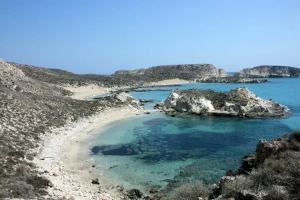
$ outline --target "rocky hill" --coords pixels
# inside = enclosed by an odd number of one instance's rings
[[[201,115],[213,115],[232,116],[253,118],[264,117],[276,117],[283,116],[285,112],[285,108],[281,105],[270,100],[263,99],[257,96],[246,88],[242,87],[235,89],[226,92],[221,92],[210,90],[197,89],[179,90],[172,91],[168,97],[163,101],[156,106],[164,111],[171,112],[175,111],[178,112],[184,112]]]
[[[251,68],[247,68],[242,70],[235,74],[235,76],[242,77],[252,78],[256,78],[277,77],[300,77],[300,68],[291,67],[287,66],[277,66],[265,65],[261,65],[263,66],[259,66]]]
[[[201,78],[218,77],[225,77],[232,76],[228,74],[222,69],[218,69],[214,66],[210,64],[184,64],[182,65],[164,65],[151,67],[147,69],[131,70],[124,70],[116,71],[113,76],[121,76],[119,75],[125,76],[129,75],[137,77],[144,77],[146,80],[151,81],[158,81],[168,79],[173,79],[177,78],[187,80],[193,80]]]

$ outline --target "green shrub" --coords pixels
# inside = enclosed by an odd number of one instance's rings
[[[294,139],[298,142],[300,142],[300,130],[296,130],[298,131],[293,131],[289,137],[290,140]]]
[[[50,181],[46,178],[44,177],[40,177],[36,175],[34,176],[32,176],[26,179],[28,180],[26,182],[31,185],[35,188],[46,188],[46,187],[51,185]]]
[[[28,154],[27,153],[26,158],[31,161],[34,159],[34,155],[30,154]]]
[[[264,200],[285,200],[290,199],[290,196],[288,192],[285,188],[279,187],[273,187],[269,192],[267,196],[265,196]]]
[[[208,188],[204,186],[202,182],[200,181],[196,181],[192,183],[186,183],[178,188],[174,190],[174,200],[198,200],[199,198],[200,197],[205,198],[209,196],[210,192]]]
[[[221,193],[222,193],[224,197],[228,198],[232,197],[237,198],[240,192],[243,190],[247,189],[251,185],[251,181],[247,178],[243,176],[236,176],[236,178],[232,181],[228,181],[223,184],[221,190],[222,190]]]
[[[10,192],[9,197],[13,198],[14,197],[24,197],[28,199],[31,198],[35,197],[33,190],[34,190],[33,186],[23,181],[16,181],[14,182],[8,186],[8,188]]]
[[[16,169],[16,175],[20,176],[24,176],[25,177],[29,175],[30,171],[27,167],[22,164]]]

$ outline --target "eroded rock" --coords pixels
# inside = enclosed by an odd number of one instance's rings
[[[263,99],[257,96],[245,87],[241,87],[239,88],[230,90],[229,92],[221,92],[210,90],[197,89],[181,90],[176,90],[172,91],[168,97],[163,101],[155,107],[163,110],[167,112],[184,112],[192,114],[205,115],[214,115],[227,116],[246,117],[250,118],[271,117],[277,117],[284,116],[286,109],[284,106],[274,102],[270,100]]]

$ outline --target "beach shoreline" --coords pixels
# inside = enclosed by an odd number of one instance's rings
[[[100,175],[100,169],[92,162],[94,161],[88,159],[89,149],[83,147],[87,145],[89,141],[98,134],[114,123],[133,117],[137,115],[143,114],[143,110],[136,109],[130,106],[116,109],[110,108],[99,114],[83,119],[81,119],[77,122],[68,124],[62,128],[52,129],[51,133],[47,133],[41,138],[43,142],[40,148],[38,149],[39,153],[34,161],[36,164],[39,171],[44,172],[43,176],[47,177],[51,182],[53,186],[48,189],[49,197],[54,198],[72,197],[75,199],[120,199],[122,186],[118,186],[118,184],[113,182],[102,175]],[[96,179],[98,179],[100,184],[92,184],[92,180]]]
[[[90,85],[74,87],[75,86],[69,86],[61,87],[72,92],[73,93],[70,97],[75,99],[82,100],[87,100],[92,97],[95,96],[106,94],[107,94],[113,91],[130,89],[131,88],[127,86],[121,87],[111,87],[113,88],[101,87],[99,86],[94,84],[90,84]],[[193,82],[185,80],[179,79],[169,79],[167,80],[155,82],[151,82],[148,86],[154,87],[157,86],[166,86],[173,85],[186,84],[193,83]]]
[[[63,127],[50,129],[52,130],[41,137],[41,145],[35,150],[38,152],[34,162],[41,173],[51,181],[52,186],[47,189],[49,198],[60,198],[89,199],[101,199],[106,200],[119,199],[123,198],[123,186],[105,177],[93,161],[89,159],[89,147],[89,142],[104,130],[113,124],[137,115],[145,114],[145,110],[136,108],[129,105],[121,108],[109,108],[97,114],[90,117],[80,119],[75,122],[70,122]],[[87,100],[91,96],[104,94],[110,92],[112,88],[103,88],[93,85],[78,87],[63,87],[73,92],[71,98],[83,100]],[[175,79],[152,83],[152,85],[162,85],[185,84],[191,82]],[[92,184],[92,180],[98,180],[100,184]]]

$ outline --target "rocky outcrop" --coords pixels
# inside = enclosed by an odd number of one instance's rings
[[[263,99],[257,96],[245,87],[239,87],[241,88],[233,89],[228,92],[221,92],[210,90],[196,89],[182,90],[178,90],[172,91],[168,97],[163,101],[159,104],[156,107],[168,112],[170,111],[183,112],[201,115],[220,115],[227,116],[246,117],[250,118],[269,117],[279,117],[284,115],[285,111],[285,107],[281,105],[270,100]]]
[[[124,105],[124,103],[139,109],[142,109],[140,101],[136,99],[128,94],[124,92],[118,92],[118,93],[111,95],[110,98],[114,101],[119,101],[123,103]]]
[[[272,139],[268,141],[264,139],[260,139],[257,145],[255,153],[246,155],[241,166],[235,175],[225,176],[220,180],[218,189],[216,191],[217,199],[231,198],[240,199],[293,199],[300,196],[298,195],[299,187],[299,178],[296,174],[300,173],[299,167],[300,149],[300,131],[295,131],[290,134],[286,134],[282,137]]]
[[[279,66],[265,65],[261,65],[263,66],[259,66],[251,68],[247,68],[242,70],[235,74],[235,76],[242,77],[252,78],[256,78],[277,77],[300,77],[300,68],[291,67],[287,66]]]
[[[196,80],[196,82],[205,83],[264,83],[269,82],[265,79],[261,79],[249,78],[238,77],[236,76],[232,76],[230,77],[213,77],[200,79]]]

